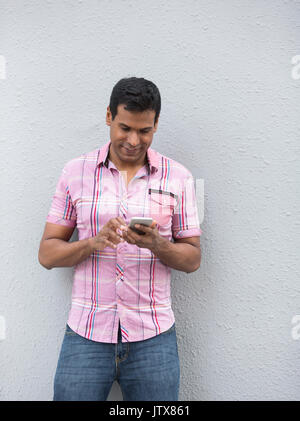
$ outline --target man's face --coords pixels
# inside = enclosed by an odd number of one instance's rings
[[[145,157],[147,150],[151,145],[153,136],[157,129],[158,120],[154,126],[155,111],[151,110],[147,110],[142,112],[134,112],[125,110],[123,104],[118,104],[117,113],[113,121],[109,106],[107,108],[106,123],[110,128],[111,147],[114,153],[122,163],[135,166],[134,165],[142,162]]]

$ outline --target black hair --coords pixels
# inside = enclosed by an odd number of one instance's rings
[[[151,110],[155,111],[154,125],[156,123],[161,109],[161,100],[160,93],[156,85],[152,82],[143,78],[131,77],[129,78],[123,78],[117,82],[112,91],[109,105],[113,121],[117,113],[117,108],[119,104],[123,104],[125,109],[128,111],[134,111],[141,112],[147,110]]]

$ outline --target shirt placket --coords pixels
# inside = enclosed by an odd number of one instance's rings
[[[125,241],[118,244],[116,251],[116,289],[117,303],[118,313],[120,317],[120,325],[122,337],[125,341],[128,340],[129,333],[126,327],[121,318],[125,296],[125,289],[126,287],[124,278],[126,269],[125,255],[128,245]],[[126,171],[119,171],[119,196],[120,194],[119,216],[123,218],[127,224],[128,222],[128,192],[129,186],[127,187],[127,175]],[[128,183],[132,186],[134,180],[143,176],[144,172],[140,170],[133,179]]]
[[[115,280],[116,284],[116,293],[118,313],[120,318],[120,325],[122,336],[125,340],[128,335],[128,331],[124,325],[121,317],[125,295],[124,275],[125,271],[125,252],[127,245],[124,241],[118,244],[116,251],[116,276]],[[127,198],[127,192],[126,185],[124,181],[122,171],[119,171],[119,196],[120,194],[119,216],[123,218],[126,222],[127,220],[128,205]]]

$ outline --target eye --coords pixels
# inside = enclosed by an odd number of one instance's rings
[[[128,128],[124,128],[123,126],[122,130],[124,131],[128,131],[130,129]]]

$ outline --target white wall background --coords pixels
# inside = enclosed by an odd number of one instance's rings
[[[0,51],[2,67],[0,83],[1,223],[0,255],[1,269],[0,314],[6,320],[6,337],[0,343],[0,400],[52,400],[53,379],[70,304],[73,268],[58,268],[48,271],[38,264],[38,250],[47,215],[61,169],[67,161],[104,144],[109,138],[109,129],[105,124],[105,115],[112,87],[122,77],[135,76],[150,79],[159,87],[162,99],[160,122],[151,147],[185,164],[196,178],[203,178],[205,185],[205,212],[201,238],[202,258],[201,269],[189,275],[173,270],[172,287],[172,306],[175,314],[181,366],[180,400],[300,400],[300,339],[292,335],[292,317],[300,313],[299,263],[299,133],[300,70],[292,64],[292,57],[300,54],[300,1],[212,1],[84,0],[0,1]],[[115,382],[108,400],[123,400],[119,386]],[[6,60],[6,76],[2,70]],[[72,239],[77,241],[77,229]]]

